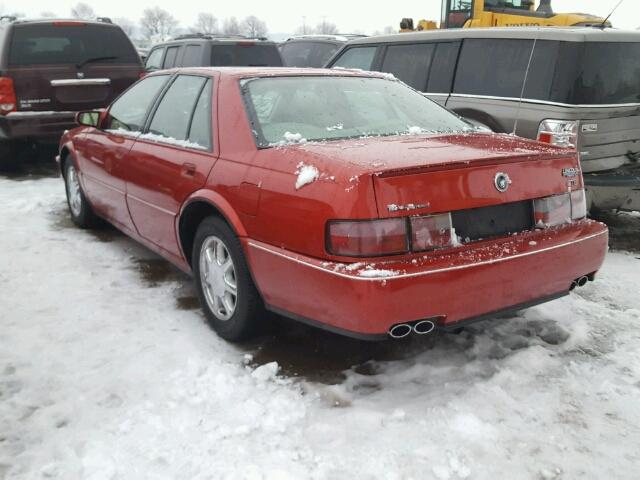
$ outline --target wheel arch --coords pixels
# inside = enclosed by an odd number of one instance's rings
[[[496,133],[505,133],[505,130],[497,119],[496,119],[491,115],[486,112],[480,110],[469,108],[458,108],[454,109],[455,113],[456,113],[466,119],[471,120],[489,128],[492,131]]]
[[[204,219],[210,216],[216,216],[224,220],[238,237],[244,237],[248,236],[247,232],[239,216],[227,200],[218,193],[211,191],[201,191],[191,196],[183,205],[176,221],[176,230],[179,244],[183,255],[188,264],[191,266],[193,244],[197,228]]]

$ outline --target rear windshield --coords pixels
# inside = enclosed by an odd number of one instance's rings
[[[9,65],[17,66],[25,65],[64,64],[80,65],[88,62],[93,63],[126,63],[139,64],[140,60],[134,48],[122,30],[111,26],[101,25],[90,25],[79,23],[75,25],[39,24],[35,25],[16,25],[13,31],[9,56]]]
[[[270,66],[277,67],[282,66],[282,60],[279,52],[275,44],[266,44],[268,45],[249,43],[247,44],[213,45],[212,49],[211,66]]]
[[[312,42],[293,42],[284,44],[281,51],[285,66],[298,67],[312,67],[316,68],[323,67],[338,49],[339,45],[330,43]]]
[[[471,126],[450,112],[398,81],[378,78],[348,77],[325,77],[306,76],[302,77],[273,77],[244,80],[243,90],[258,144],[262,148],[291,143],[372,136],[412,135],[472,131]]]

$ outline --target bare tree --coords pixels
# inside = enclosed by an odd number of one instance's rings
[[[72,7],[71,12],[72,17],[79,19],[92,20],[96,18],[96,15],[92,7],[85,3],[81,2],[75,5],[77,6]]]
[[[53,18],[57,17],[56,13],[55,13],[51,11],[44,11],[40,13],[40,17],[43,18]]]
[[[218,19],[212,14],[203,12],[198,14],[197,20],[195,24],[191,29],[194,33],[214,34],[219,32],[218,25]]]
[[[336,24],[329,22],[326,21],[326,18],[322,18],[324,19],[319,23],[318,24],[315,29],[315,33],[320,34],[336,34],[338,33],[338,29],[336,25]]]
[[[223,24],[222,33],[229,35],[241,35],[241,28],[239,23],[236,17],[232,16],[232,17],[225,19]]]
[[[120,26],[125,33],[130,37],[132,37],[136,30],[136,26],[134,22],[127,18],[122,17],[114,18],[114,23]]]
[[[168,12],[158,7],[154,7],[145,9],[140,22],[145,38],[149,40],[156,40],[161,41],[169,37],[178,25],[178,21]]]
[[[257,38],[266,36],[268,29],[266,24],[264,21],[253,15],[250,15],[244,19],[244,33],[248,36],[253,38]]]

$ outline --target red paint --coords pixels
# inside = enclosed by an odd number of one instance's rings
[[[359,259],[330,255],[326,249],[326,225],[329,220],[353,220],[408,216],[406,211],[389,211],[388,204],[417,204],[421,207],[409,213],[424,215],[542,197],[567,192],[571,180],[562,176],[562,168],[579,167],[576,153],[509,136],[485,134],[371,138],[257,150],[238,86],[240,78],[264,75],[327,75],[327,71],[284,69],[188,69],[192,73],[214,77],[213,152],[204,152],[109,134],[93,128],[78,128],[64,136],[61,144],[73,149],[87,196],[98,213],[184,270],[190,270],[177,234],[181,216],[191,202],[207,202],[219,210],[241,239],[255,282],[266,303],[272,307],[340,329],[363,334],[384,334],[392,324],[438,316],[447,324],[567,291],[574,279],[597,271],[603,262],[607,243],[607,227],[592,221],[582,221],[549,230],[526,232],[512,237],[481,241],[455,248],[381,258]],[[346,266],[355,262],[374,263],[376,268],[398,272],[397,278],[364,278]],[[323,174],[320,179],[296,191],[296,168],[300,162],[313,165]],[[507,192],[500,194],[493,184],[496,172],[507,172],[513,183]],[[361,76],[365,73],[339,71],[330,74]]]

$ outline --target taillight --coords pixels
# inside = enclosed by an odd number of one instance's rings
[[[577,190],[572,192],[543,198],[534,200],[534,215],[536,226],[540,228],[544,228],[569,223],[573,220],[579,220],[585,218],[587,214],[586,202],[586,198],[584,190]]]
[[[328,223],[327,240],[327,247],[329,252],[335,255],[358,257],[391,255],[405,253],[409,250],[406,219],[402,218],[380,220],[360,221],[337,221]]]
[[[16,111],[16,107],[17,101],[13,82],[12,78],[6,77],[0,77],[0,114],[5,115],[10,112]]]
[[[538,130],[537,139],[542,142],[565,148],[577,148],[578,132],[578,126],[579,122],[575,121],[570,121],[546,119],[541,122]]]
[[[410,219],[411,225],[412,251],[423,251],[452,246],[454,244],[453,239],[453,233],[451,213],[419,217],[413,217]]]
[[[584,190],[577,190],[570,193],[571,199],[572,214],[571,216],[572,220],[579,220],[587,217],[587,204],[585,192]]]

